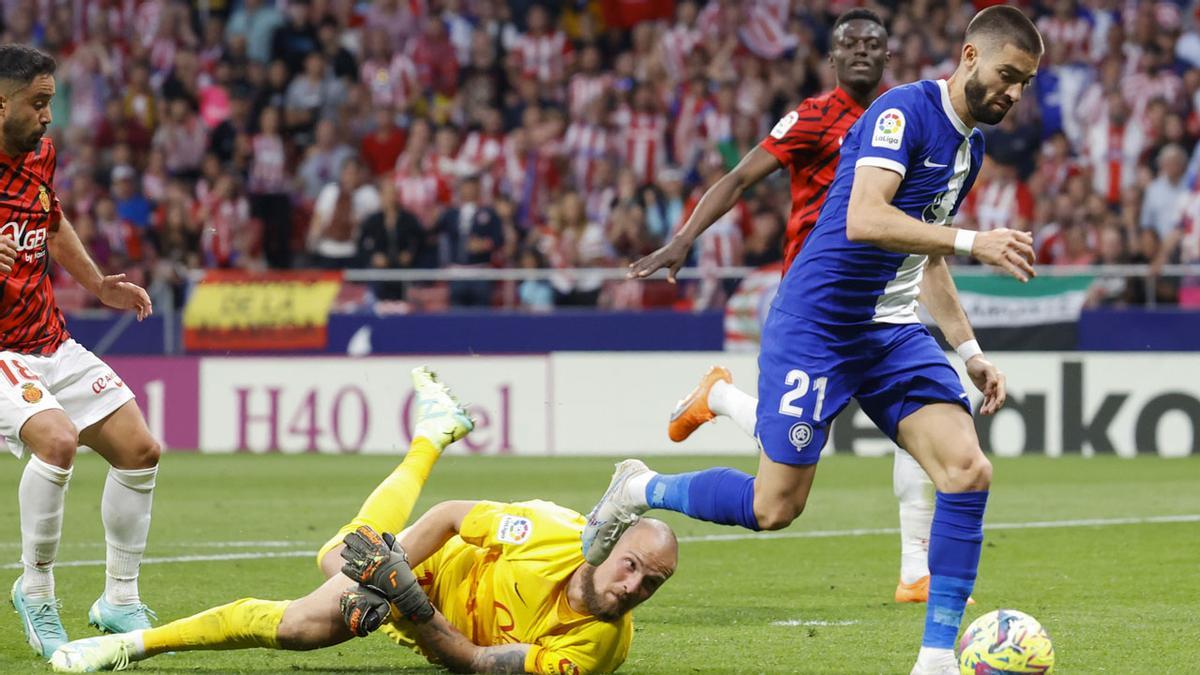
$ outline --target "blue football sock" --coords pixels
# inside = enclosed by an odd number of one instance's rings
[[[972,591],[977,572],[983,538],[982,523],[988,495],[987,490],[953,494],[938,492],[931,529],[928,560],[931,575],[929,597],[922,646],[936,648],[953,648],[955,643],[967,600]]]
[[[727,525],[737,525],[756,531],[760,529],[754,511],[754,476],[729,468],[714,468],[701,471],[681,474],[657,475],[650,480],[646,488],[646,500],[650,507],[675,511],[700,520]]]

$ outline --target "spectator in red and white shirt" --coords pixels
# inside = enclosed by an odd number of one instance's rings
[[[702,35],[696,24],[698,11],[696,3],[692,0],[683,0],[677,4],[675,22],[661,37],[660,42],[663,53],[664,64],[671,81],[678,82],[686,77],[688,59],[702,40]]]
[[[292,207],[288,161],[283,139],[280,134],[281,116],[278,108],[268,107],[260,114],[259,131],[251,140],[250,170],[247,185],[250,213],[262,223],[265,253],[268,263],[273,267],[286,269],[291,266]]]
[[[458,162],[466,172],[480,176],[480,189],[487,202],[495,194],[505,140],[503,129],[503,120],[500,110],[494,107],[488,107],[480,115],[482,119],[481,127],[468,133],[458,153]]]
[[[560,81],[571,64],[572,47],[564,32],[551,25],[551,18],[547,8],[534,3],[527,13],[528,31],[518,37],[513,49],[518,56],[523,75],[534,77],[542,83]]]
[[[1001,228],[1029,231],[1034,214],[1034,199],[1028,187],[1018,178],[1015,166],[985,160],[977,186],[967,196],[963,205],[963,213],[974,225],[977,230],[983,232]]]
[[[604,97],[613,85],[614,78],[611,73],[601,71],[601,52],[595,45],[590,45],[581,50],[579,71],[570,77],[567,95],[568,111],[573,118],[583,117],[594,100]]]
[[[245,231],[253,228],[248,201],[238,191],[235,177],[230,174],[223,174],[216,182],[213,188],[199,205],[199,220],[205,225],[201,237],[201,245],[205,266],[211,268],[243,268],[251,261],[246,254],[255,247],[244,245]]]
[[[653,182],[656,170],[665,163],[665,139],[667,120],[660,110],[653,91],[648,85],[638,84],[634,90],[632,106],[623,108],[614,113],[613,124],[620,132],[619,141],[621,154],[625,164],[631,167],[641,182]]]
[[[159,127],[152,140],[152,147],[164,153],[167,168],[173,175],[180,176],[194,177],[198,171],[207,146],[207,132],[203,124],[192,108],[190,103],[183,99],[176,99],[170,103],[168,116]]]
[[[1076,0],[1054,0],[1054,14],[1042,17],[1036,24],[1046,44],[1058,44],[1064,48],[1063,63],[1081,63],[1089,61],[1093,24],[1081,13]]]
[[[432,131],[428,122],[419,118],[409,127],[409,137],[406,147],[397,160],[397,164],[391,176],[397,199],[401,207],[413,213],[424,227],[431,227],[435,220],[441,207],[449,203],[451,195],[449,186],[431,167],[426,156],[432,144]]]
[[[364,46],[364,56],[360,69],[360,80],[367,86],[373,104],[379,106],[390,106],[402,111],[406,110],[420,95],[421,87],[416,66],[408,54],[398,50],[393,53],[393,45],[389,43],[387,33],[379,27],[371,26],[366,31]]]
[[[604,122],[604,99],[595,99],[583,114],[574,117],[567,129],[562,146],[563,155],[567,159],[569,176],[576,189],[585,193],[591,190],[594,185],[597,166],[611,154],[613,147],[613,134]]]
[[[1146,141],[1145,134],[1140,124],[1130,123],[1127,106],[1121,94],[1114,91],[1106,96],[1107,113],[1103,121],[1090,127],[1087,138],[1087,159],[1092,171],[1094,189],[1104,196],[1110,205],[1118,205],[1123,190],[1135,183],[1138,161]]]

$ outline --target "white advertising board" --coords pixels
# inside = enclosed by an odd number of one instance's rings
[[[729,366],[737,385],[754,395],[758,374],[754,355],[722,353],[621,353],[561,353],[544,356],[482,357],[255,358],[205,359],[201,362],[200,447],[211,452],[403,452],[410,438],[412,391],[407,372],[416,365],[428,364],[471,406],[480,426],[455,452],[536,455],[553,454],[625,456],[676,452],[690,454],[755,453],[755,443],[727,419],[705,426],[683,444],[672,444],[666,436],[667,419],[675,404],[713,363]],[[983,448],[1004,456],[1027,454],[1096,454],[1182,456],[1200,452],[1200,354],[997,353],[990,355],[1008,376],[1009,405],[994,417],[976,419]],[[852,404],[835,424],[828,451],[872,455],[890,452],[893,447]],[[976,405],[981,396],[967,383]]]
[[[546,356],[525,357],[233,358],[201,361],[200,447],[209,452],[250,451],[404,453],[411,437],[413,400],[410,369],[427,364],[470,406],[478,427],[468,438],[454,446],[452,452],[498,454],[546,454],[548,447]]]

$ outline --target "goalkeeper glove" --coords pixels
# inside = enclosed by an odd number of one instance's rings
[[[391,607],[385,597],[368,588],[361,585],[348,589],[340,597],[340,606],[343,618],[347,626],[356,637],[364,637],[376,630],[390,617]]]
[[[348,577],[379,593],[402,615],[416,622],[428,621],[434,615],[434,608],[419,584],[408,563],[405,552],[392,535],[388,534],[381,536],[370,527],[361,526],[344,537],[345,548],[340,552],[345,562],[341,572]]]

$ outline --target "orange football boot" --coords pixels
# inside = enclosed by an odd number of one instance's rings
[[[732,377],[729,371],[721,366],[713,366],[705,374],[698,385],[684,399],[680,400],[670,417],[668,432],[669,438],[675,442],[681,442],[688,438],[698,427],[716,417],[708,406],[707,399],[712,386],[720,380],[732,384]]]
[[[895,592],[895,602],[900,603],[924,603],[928,601],[930,580],[930,576],[927,575],[910,584],[906,584],[902,581],[898,582]],[[967,601],[967,605],[975,605],[974,597],[969,597]]]

